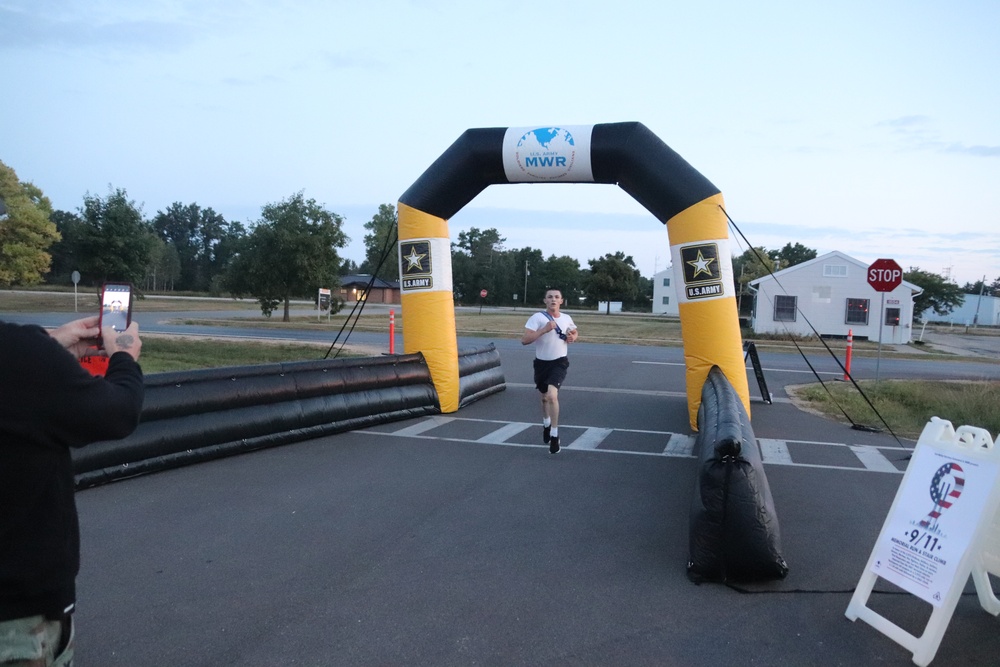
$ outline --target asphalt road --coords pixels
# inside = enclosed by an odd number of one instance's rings
[[[797,355],[764,352],[761,356],[775,404],[762,404],[751,375],[752,419],[780,522],[783,554],[791,570],[785,580],[747,585],[692,584],[686,577],[688,519],[696,470],[687,418],[681,349],[582,344],[572,346],[570,373],[561,395],[563,452],[552,457],[541,443],[537,393],[530,384],[531,351],[514,340],[496,340],[509,388],[453,414],[409,420],[137,478],[78,493],[83,542],[76,662],[83,667],[334,665],[910,665],[909,653],[864,623],[847,621],[844,613],[905,470],[913,443],[857,430],[799,411],[785,399],[784,386],[811,381],[810,370]],[[960,602],[934,665],[995,665],[1000,657],[999,620],[981,610],[970,586]],[[1000,378],[1000,366],[984,361],[940,361],[882,358],[881,377]],[[930,606],[882,582],[871,606],[918,635]],[[862,378],[874,374],[875,358],[855,357],[853,371]],[[809,358],[820,373],[840,374],[833,359]],[[145,332],[159,325],[139,322]]]

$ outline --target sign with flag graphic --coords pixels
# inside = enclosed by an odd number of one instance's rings
[[[909,464],[907,482],[898,492],[895,512],[887,520],[872,563],[874,573],[935,606],[939,606],[956,573],[959,562],[968,548],[997,475],[996,464],[962,458],[927,447],[917,447]]]

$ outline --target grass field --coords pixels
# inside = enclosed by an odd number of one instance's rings
[[[877,383],[870,381],[858,382],[865,394],[896,435],[915,439],[933,415],[947,419],[957,426],[967,424],[987,429],[995,437],[1000,431],[1000,382],[959,382],[882,380]],[[813,384],[787,389],[802,406],[841,422],[847,422],[837,405],[838,403],[856,423],[883,428],[882,422],[854,386],[848,383],[835,382],[826,384],[834,398],[835,403],[820,384]]]

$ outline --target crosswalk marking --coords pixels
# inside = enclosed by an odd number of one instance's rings
[[[590,427],[585,432],[566,446],[575,449],[595,449],[615,430],[606,428]]]
[[[693,456],[696,437],[682,434],[672,433],[662,454],[669,456]]]
[[[407,436],[413,436],[418,435],[453,421],[457,418],[441,416],[431,416],[424,420],[410,426],[406,427],[395,433],[396,435]]]
[[[850,445],[850,449],[856,454],[858,458],[864,465],[866,469],[879,472],[899,472],[895,466],[876,448],[864,445]]]
[[[791,465],[793,462],[786,442],[781,440],[760,438],[758,441],[761,453],[762,461],[766,463],[770,463],[782,465]]]
[[[880,447],[815,441],[758,438],[758,444],[764,464],[849,471],[903,474],[904,470],[900,470],[885,456],[884,451],[909,452],[908,448],[893,446]],[[621,429],[576,425],[560,425],[560,443],[564,449],[593,451],[597,453],[695,458],[696,435],[637,429]],[[546,447],[541,444],[511,441],[524,431],[539,424],[485,419],[432,416],[395,431],[384,430],[387,424],[356,431],[373,435],[488,444],[518,447]],[[607,447],[607,439],[616,433],[662,436],[666,441],[666,445],[661,452],[639,451]],[[859,466],[812,463],[802,460],[802,452],[807,452],[810,446],[829,446],[845,448],[854,453]],[[465,422],[495,425],[490,432],[477,438],[468,438],[449,436],[436,436],[431,432],[438,427],[456,422]],[[798,447],[796,456],[791,455],[790,442]]]
[[[512,437],[531,427],[533,424],[520,422],[513,422],[505,425],[478,439],[477,442],[492,444],[502,444]]]

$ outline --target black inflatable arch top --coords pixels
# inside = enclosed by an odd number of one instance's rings
[[[591,139],[591,161],[594,180],[589,182],[618,185],[664,224],[676,214],[707,198],[720,193],[719,189],[641,123],[637,122],[594,124]],[[421,176],[399,199],[401,203],[446,220],[450,218],[490,185],[510,183],[505,175],[502,149],[506,128],[479,128],[466,130]],[[671,177],[665,181],[664,174]]]

